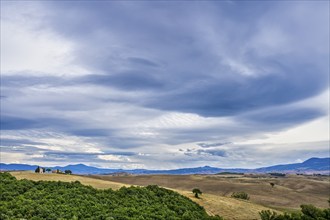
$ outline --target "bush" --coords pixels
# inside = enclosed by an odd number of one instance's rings
[[[240,199],[249,200],[249,195],[245,192],[234,192],[231,196],[232,198],[236,198]]]
[[[278,218],[278,214],[275,212],[274,211],[272,212],[269,210],[261,210],[263,211],[259,212],[259,214],[261,218],[261,220],[276,220]]]
[[[299,213],[291,213],[277,214],[275,211],[271,212],[270,210],[264,210],[258,213],[260,214],[261,220],[311,220],[315,219],[320,220],[329,220],[330,218],[330,208],[325,209],[321,209],[316,207],[312,205],[301,205],[301,212]]]
[[[272,176],[280,177],[284,177],[287,175],[283,173],[268,173]]]

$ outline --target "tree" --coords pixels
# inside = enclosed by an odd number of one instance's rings
[[[310,205],[301,205],[300,208],[301,206],[301,211],[304,215],[314,219],[320,219],[317,217],[322,217],[322,210],[314,206],[309,204]]]
[[[39,166],[35,169],[35,173],[39,173],[41,168]]]
[[[271,182],[270,184],[272,188],[275,186],[275,183]]]
[[[49,168],[47,168],[46,171],[49,172],[52,170]]]
[[[72,174],[72,171],[70,170],[65,170],[65,174]]]
[[[249,200],[249,195],[245,192],[234,192],[231,196],[232,198],[236,198],[240,199]]]
[[[259,212],[259,214],[262,220],[275,220],[279,218],[277,213],[273,211],[272,213],[270,210],[261,210],[263,211]]]
[[[200,189],[196,188],[195,187],[192,191],[195,195],[196,198],[199,198],[199,194],[202,194],[202,191]]]

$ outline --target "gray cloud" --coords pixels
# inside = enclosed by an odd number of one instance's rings
[[[193,157],[200,156],[213,156],[222,157],[226,157],[228,156],[226,150],[222,149],[189,149],[188,147],[184,153],[185,155],[190,156],[195,156]]]
[[[132,57],[128,58],[128,61],[133,62],[131,63],[141,65],[145,66],[154,67],[159,67],[159,65],[158,64],[154,62],[144,58],[135,57]]]
[[[197,145],[203,148],[217,147],[219,146],[231,144],[231,142],[220,142],[216,143],[198,143]]]
[[[1,138],[0,143],[1,146],[16,146],[33,145],[37,145],[46,144],[42,142],[37,142],[26,139],[15,139]]]
[[[43,152],[43,150],[37,147],[36,147],[29,145],[23,144],[25,145],[1,145],[1,152],[12,153],[22,153],[26,155],[36,154]]]
[[[1,115],[1,130],[18,130],[25,129],[36,128],[41,126],[36,120],[23,118],[10,116]]]
[[[138,72],[134,71],[132,72],[125,72],[112,75],[93,75],[87,76],[83,78],[83,82],[95,84],[97,85],[113,87],[118,88],[124,90],[145,90],[154,89],[162,87],[162,81],[158,80],[151,75],[151,74],[143,72]]]
[[[193,4],[188,9],[178,13],[178,17],[186,16],[186,24],[172,24],[172,18],[168,15],[169,11],[160,10],[159,4],[145,4],[141,6],[118,3],[100,3],[102,10],[98,10],[97,17],[94,11],[87,10],[86,6],[94,8],[95,5],[84,4],[76,11],[77,17],[64,27],[61,20],[71,15],[71,9],[76,6],[74,2],[53,5],[65,15],[59,20],[51,19],[52,24],[55,29],[79,42],[83,43],[83,49],[92,53],[79,53],[79,57],[83,63],[87,61],[99,71],[107,73],[103,75],[96,74],[89,76],[87,81],[124,90],[147,90],[151,88],[158,88],[157,93],[150,94],[135,103],[151,108],[165,110],[195,113],[205,116],[225,116],[266,107],[286,104],[314,96],[327,89],[327,68],[319,62],[306,62],[306,57],[301,55],[300,47],[304,47],[305,35],[300,35],[301,31],[307,34],[306,28],[314,28],[313,22],[324,22],[318,17],[308,23],[308,27],[294,26],[297,30],[284,33],[288,39],[295,38],[295,44],[291,44],[290,52],[285,53],[272,47],[272,55],[265,57],[252,46],[247,46],[241,49],[235,47],[241,45],[249,39],[252,43],[254,38],[258,37],[258,31],[246,30],[242,33],[220,22],[218,27],[212,22],[208,23],[208,28],[220,39],[224,38],[228,41],[233,36],[240,36],[226,46],[220,41],[211,42],[200,34],[204,29],[195,23],[191,16],[199,6]],[[243,26],[245,21],[252,27],[262,26],[257,21],[261,17],[268,22],[275,22],[268,12],[270,8],[275,6],[274,12],[288,6],[295,8],[293,4],[265,4],[261,7],[255,7],[255,11],[260,10],[261,15],[244,9],[243,3],[232,6],[222,3],[215,3],[219,11],[211,9],[212,15],[199,14],[201,20],[210,17],[216,21],[223,19],[230,21],[234,25]],[[147,49],[153,58],[166,64],[159,70],[148,70],[136,71],[136,66],[122,58],[136,52],[147,53]],[[252,68],[251,73],[257,77],[241,76],[239,70],[226,62],[227,57],[237,56],[241,63],[250,63],[260,68]],[[251,19],[240,17],[223,17],[215,12],[225,12],[224,8],[239,8],[251,15]],[[94,28],[101,28],[105,30],[104,36],[95,36],[95,32],[90,32],[84,37],[79,33],[86,32],[84,28],[80,28],[82,15],[87,23],[93,22]],[[227,52],[218,54],[211,48],[205,48],[205,44],[214,43]],[[158,21],[151,20],[143,13],[147,8],[150,14],[157,14]],[[101,45],[89,44],[86,39],[96,39],[104,40]],[[319,60],[326,61],[329,55],[315,53]],[[323,42],[314,42],[315,46],[329,44],[326,37]],[[119,68],[124,65],[129,72],[117,73]],[[225,35],[217,32],[219,27],[223,27],[227,31]],[[281,30],[286,31],[287,23],[279,23]],[[133,13],[119,15],[117,10],[124,10]],[[93,52],[98,49],[102,52],[102,59]],[[144,63],[155,63],[143,58],[136,58]],[[158,3],[169,9],[178,10],[164,3]],[[103,49],[117,45],[113,52]],[[179,3],[178,8],[182,9],[187,5]],[[108,32],[109,21],[113,31]],[[316,4],[312,7],[320,8],[322,4]],[[102,37],[112,35],[109,39]],[[207,4],[200,4],[208,8]],[[293,25],[295,20],[290,21]],[[182,30],[177,33],[176,29]],[[122,23],[126,24],[124,29]]]
[[[201,149],[196,152],[199,154],[205,154],[209,155],[222,157],[226,157],[227,155],[225,150],[214,149],[202,150]]]
[[[264,2],[256,4],[252,2],[138,2],[84,2],[63,1],[59,2],[5,2],[3,23],[17,22],[24,12],[25,23],[34,27],[29,29],[35,37],[41,32],[47,32],[50,36],[57,35],[72,47],[65,63],[84,69],[84,74],[78,74],[74,69],[72,74],[43,72],[31,70],[5,71],[1,76],[1,129],[3,136],[1,142],[6,152],[40,152],[44,157],[30,159],[37,161],[92,161],[105,164],[97,156],[128,150],[130,155],[121,155],[134,158],[141,164],[156,166],[160,160],[165,164],[184,165],[185,161],[193,164],[212,163],[214,156],[223,161],[240,158],[246,154],[253,164],[253,158],[261,158],[255,152],[264,146],[243,146],[239,149],[234,143],[238,140],[263,138],[267,132],[281,132],[328,115],[328,111],[318,105],[300,103],[324,93],[328,89],[329,31],[329,21],[328,2]],[[73,153],[36,148],[37,145],[64,147],[66,142],[71,144],[67,148],[75,148]],[[86,153],[76,148],[81,145],[84,150],[90,146],[106,154]],[[173,148],[182,148],[186,143],[190,146],[173,157]],[[152,154],[155,158],[146,160],[143,154]],[[64,138],[63,144],[49,142]],[[15,6],[14,12],[8,9],[10,5]],[[33,7],[33,13],[25,8]],[[204,149],[193,149],[196,145]],[[10,28],[2,31],[10,33]],[[222,143],[218,140],[229,140]],[[224,149],[213,149],[220,146]],[[28,51],[32,57],[33,51]]]

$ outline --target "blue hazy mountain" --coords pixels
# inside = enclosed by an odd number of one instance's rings
[[[58,169],[63,171],[66,170],[70,170],[76,174],[101,174],[122,173],[122,172],[134,174],[171,174],[176,175],[199,174],[214,174],[223,172],[244,173],[267,173],[271,172],[292,173],[330,173],[330,158],[311,158],[301,163],[297,163],[278,165],[253,169],[245,169],[241,168],[233,169],[228,169],[212,167],[208,166],[192,168],[187,168],[168,170],[158,170],[136,169],[131,170],[117,169],[112,169],[98,168],[81,164],[79,164],[64,166],[48,167],[53,170]],[[0,170],[35,170],[37,167],[37,165],[18,164],[8,164],[0,163]]]
[[[35,165],[19,164],[8,164],[0,163],[0,168],[1,172],[3,170],[34,170],[39,166]]]
[[[283,173],[292,172],[309,172],[322,171],[326,171],[330,172],[330,158],[311,158],[301,163],[288,164],[271,166],[270,167],[266,167],[255,169],[258,172],[264,172],[262,173],[271,172],[285,172]]]
[[[63,167],[61,166],[51,167],[52,170],[54,170],[58,169],[63,171],[67,170],[71,170],[73,173],[80,174],[91,174],[102,173],[106,173],[111,172],[109,173],[115,172],[119,172],[119,169],[108,169],[98,168],[90,166],[89,166],[82,164],[77,164],[73,165],[68,165]]]

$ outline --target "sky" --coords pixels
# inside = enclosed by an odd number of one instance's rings
[[[210,166],[225,168],[252,168],[284,163],[301,162],[311,157],[329,157],[329,1],[92,1],[1,1],[1,163],[20,163],[51,166],[81,163],[97,167],[133,169],[137,168],[156,169],[171,169],[187,167]]]

